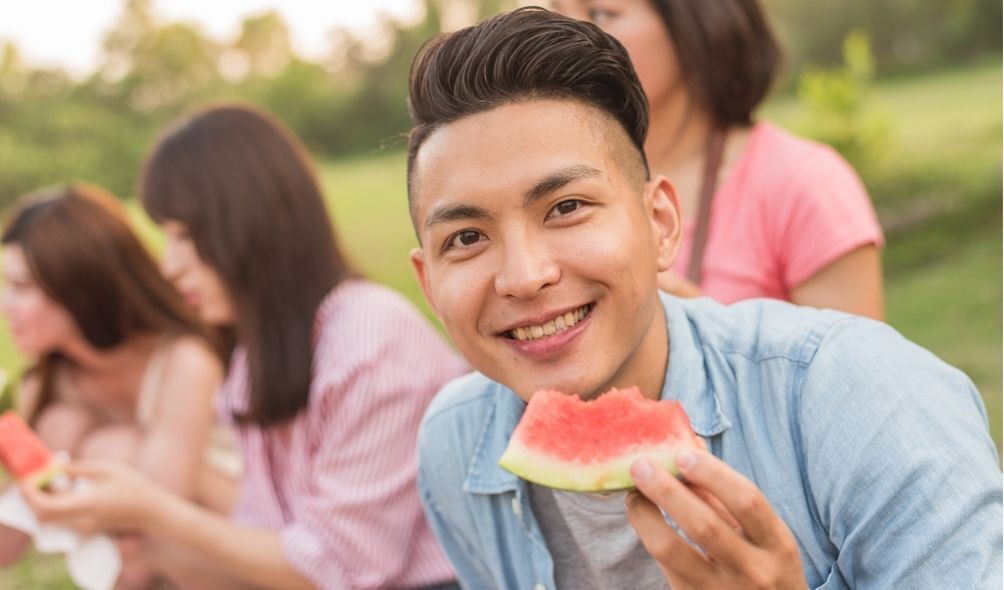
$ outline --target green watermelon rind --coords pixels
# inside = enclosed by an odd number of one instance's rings
[[[674,444],[652,444],[641,446],[603,462],[586,463],[557,460],[530,449],[514,438],[498,462],[501,467],[526,480],[540,485],[561,490],[583,492],[595,492],[628,490],[636,487],[630,473],[631,466],[638,458],[647,458],[673,475],[679,475],[674,458],[677,452],[685,448],[697,449],[696,444],[681,442]]]
[[[52,460],[44,466],[20,478],[16,478],[16,476],[8,470],[4,469],[11,477],[22,481],[26,480],[31,481],[37,489],[44,490],[54,483],[57,479],[66,474],[65,470],[61,464],[55,460]]]
[[[28,479],[31,479],[37,489],[44,490],[54,483],[58,479],[66,474],[65,470],[59,462],[53,460],[35,474],[28,475]]]

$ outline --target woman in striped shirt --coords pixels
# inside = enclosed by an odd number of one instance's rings
[[[424,520],[416,490],[415,436],[424,408],[439,387],[466,368],[419,313],[400,295],[354,275],[338,248],[309,157],[297,141],[271,116],[246,106],[220,104],[185,119],[161,139],[146,164],[141,188],[144,207],[167,234],[163,270],[208,323],[229,330],[235,344],[217,406],[221,418],[233,424],[240,444],[244,471],[237,504],[230,518],[206,510],[169,493],[121,465],[100,463],[70,465],[71,473],[91,480],[84,491],[55,495],[40,494],[24,488],[40,517],[88,529],[138,531],[146,536],[148,557],[172,580],[186,587],[262,586],[272,588],[422,588],[448,584],[454,577]]]

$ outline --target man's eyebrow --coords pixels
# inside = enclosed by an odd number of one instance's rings
[[[427,218],[425,224],[426,231],[437,224],[460,220],[471,219],[490,219],[491,215],[488,211],[482,208],[474,206],[461,204],[455,205],[446,205],[434,208]]]
[[[602,176],[602,171],[587,165],[578,164],[569,166],[558,170],[548,175],[539,181],[525,193],[523,206],[527,206],[553,192],[574,181]]]

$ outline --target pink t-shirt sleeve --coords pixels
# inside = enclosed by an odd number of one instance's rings
[[[864,245],[882,246],[883,241],[882,232],[867,192],[854,170],[832,148],[819,146],[794,166],[776,198],[775,206],[778,222],[771,230],[769,238],[780,266],[781,277],[786,289],[790,291],[842,256]]]

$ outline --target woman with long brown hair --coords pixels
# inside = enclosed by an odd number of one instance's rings
[[[251,585],[275,588],[425,588],[449,583],[454,576],[424,520],[417,492],[415,440],[423,411],[437,389],[467,368],[415,308],[400,295],[357,276],[339,250],[309,155],[273,116],[247,106],[225,104],[201,110],[170,129],[155,146],[143,174],[141,193],[144,207],[167,234],[163,270],[206,322],[230,332],[236,344],[218,400],[219,416],[237,428],[244,468],[237,505],[229,520],[155,487],[132,471],[111,464],[70,466],[70,472],[89,477],[91,486],[79,493],[46,496],[25,490],[40,517],[73,523],[79,527],[138,531],[164,546],[162,570],[182,585]]]
[[[853,169],[832,149],[793,135],[768,122],[756,120],[754,113],[768,93],[782,62],[781,50],[758,0],[552,0],[553,9],[568,16],[592,22],[621,42],[628,51],[649,102],[650,126],[644,149],[652,174],[664,174],[673,182],[684,217],[684,240],[673,268],[660,274],[660,288],[684,296],[705,295],[726,303],[757,297],[770,297],[821,308],[832,308],[882,319],[884,312],[880,251],[883,235],[868,195]]]
[[[2,235],[4,288],[1,306],[17,348],[33,362],[19,388],[18,406],[47,444],[74,457],[114,459],[129,463],[172,492],[224,509],[235,486],[217,473],[206,456],[213,422],[211,398],[222,379],[222,361],[207,332],[189,310],[130,227],[122,204],[96,186],[74,185],[25,197],[13,214]],[[0,556],[5,562],[17,558],[26,541],[25,536],[4,528]]]

